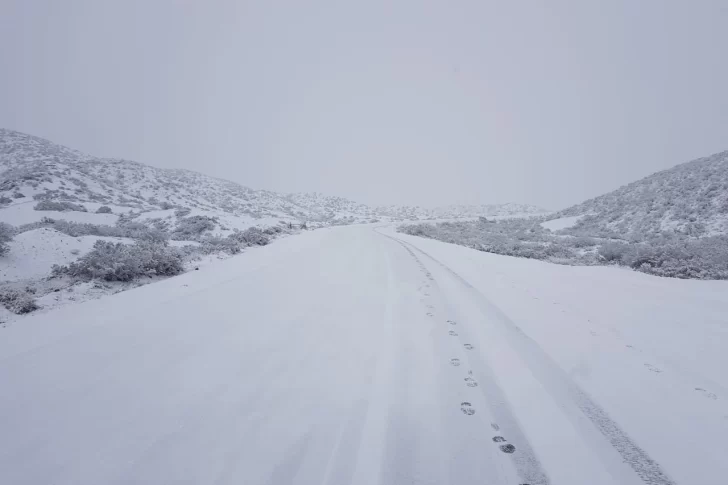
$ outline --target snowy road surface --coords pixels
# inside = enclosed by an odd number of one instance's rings
[[[68,306],[0,330],[0,484],[324,484],[331,485],[476,484],[509,485],[686,484],[728,484],[727,285],[723,282],[674,281],[612,268],[574,268],[484,254],[460,247],[397,234],[392,229],[363,226],[326,229],[291,237],[191,273],[97,301]]]

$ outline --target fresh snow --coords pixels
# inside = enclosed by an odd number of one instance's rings
[[[723,485],[728,474],[728,375],[728,326],[728,282],[663,279],[616,268],[564,266],[488,254],[445,243],[399,234],[390,226],[362,225],[309,231],[175,277],[95,301],[69,305],[0,330],[0,484],[185,483],[250,484],[533,484]]]
[[[583,215],[576,216],[564,217],[556,219],[549,220],[541,223],[541,226],[552,231],[557,231],[563,229],[569,228],[575,225],[583,216]]]

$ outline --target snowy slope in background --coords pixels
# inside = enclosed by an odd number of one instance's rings
[[[664,231],[696,236],[728,234],[728,150],[676,166],[636,181],[607,194],[595,198],[556,213],[553,218],[588,215],[573,227],[585,229],[580,233],[597,235],[612,232],[627,238],[634,237],[640,240]]]
[[[247,218],[252,222],[265,218],[282,219],[294,221],[325,221],[332,216],[331,212],[348,209],[350,204],[343,200],[336,200],[336,203],[299,205],[289,197],[263,190],[254,190],[235,183],[184,170],[161,169],[129,161],[91,157],[39,138],[7,130],[0,130],[0,169],[7,170],[0,175],[0,194],[12,200],[9,205],[42,197],[48,200],[77,202],[111,206],[114,212],[132,210],[145,212],[159,210],[170,206],[184,207],[214,215],[228,215]]]
[[[145,212],[156,211],[170,206],[190,208],[200,214],[222,217],[246,219],[245,226],[279,220],[325,224],[342,224],[368,222],[375,220],[413,220],[437,217],[476,217],[480,215],[508,215],[544,212],[532,206],[513,204],[481,206],[459,206],[431,209],[416,207],[370,207],[347,199],[319,194],[281,194],[264,190],[256,190],[228,181],[185,170],[161,169],[126,160],[93,157],[40,138],[0,128],[0,197],[6,197],[4,204],[0,204],[0,219],[14,224],[31,222],[47,214],[32,214],[30,208],[24,208],[20,217],[13,206],[40,197],[49,200],[89,204],[89,210],[94,210],[102,205],[110,206],[115,214],[131,210]],[[111,223],[112,215],[103,218],[88,214],[95,223]],[[66,218],[79,216],[66,213]]]
[[[728,420],[727,344],[728,283],[663,279],[614,268],[561,266],[488,254],[367,225],[316,230],[244,254],[209,268],[93,302],[70,306],[0,331],[0,482],[16,484],[181,483],[253,484],[396,485],[404,483],[530,485],[723,485],[728,471]]]

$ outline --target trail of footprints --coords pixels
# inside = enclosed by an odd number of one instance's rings
[[[516,447],[507,441],[503,436],[495,435],[492,440],[504,454],[512,454],[516,452]],[[414,252],[408,247],[403,245],[408,252],[413,257],[428,280],[435,281],[432,275],[427,269]],[[465,401],[460,402],[460,408],[463,414],[467,416],[475,415],[476,411],[471,402]],[[469,370],[464,380],[466,387],[471,388],[478,387],[478,383],[473,375],[473,371]],[[431,304],[426,305],[427,310],[426,315],[433,318],[435,307]],[[462,363],[459,358],[451,358],[449,364],[454,367],[459,367]],[[425,297],[431,296],[427,289],[430,285],[426,284],[418,288],[422,292]],[[474,349],[473,345],[469,343],[463,344],[464,349],[469,351]],[[445,322],[451,327],[455,327],[458,323],[452,319]],[[459,335],[456,331],[451,329],[447,332],[449,336],[456,337]],[[490,423],[493,430],[497,432],[500,431],[500,427],[494,423]],[[519,484],[523,485],[529,484]]]
[[[511,454],[515,453],[516,449],[514,445],[508,442],[503,436],[496,435],[492,437],[492,441],[497,444],[498,448],[504,453]],[[464,400],[460,405],[461,412],[467,416],[475,415],[476,411],[470,402]],[[473,375],[473,371],[469,370],[466,377],[464,379],[465,385],[470,388],[474,388],[478,386],[478,382]],[[461,360],[457,358],[450,359],[450,364],[455,367],[459,367],[461,364]],[[496,423],[491,423],[491,426],[495,432],[500,431],[500,427]],[[475,347],[467,342],[463,347],[467,350],[471,350]],[[453,320],[447,320],[446,323],[450,326],[456,326],[457,322]],[[458,333],[451,329],[448,333],[451,336],[458,336]]]
[[[422,293],[425,298],[431,295],[428,290],[430,286],[427,281],[434,281],[432,274],[427,269],[414,252],[404,244],[403,246],[416,261],[420,269],[426,277],[425,284],[418,288]],[[498,434],[492,437],[492,440],[504,454],[512,454],[516,452],[516,447],[510,443],[502,436]],[[471,402],[467,401],[461,401],[460,406],[461,412],[466,416],[470,416],[475,415],[476,411]],[[469,370],[463,380],[467,388],[474,388],[478,387],[478,383],[473,374],[473,370]],[[429,318],[434,316],[435,306],[429,303],[424,306],[427,308],[426,314]],[[461,366],[462,362],[460,358],[451,358],[449,362],[451,366],[456,367]],[[463,346],[465,350],[469,351],[474,349],[473,345],[466,342]],[[448,335],[454,337],[460,336],[454,329],[448,330]],[[455,327],[458,323],[453,320],[445,320],[450,327]],[[491,423],[492,429],[496,432],[500,431],[500,427],[495,423]],[[525,482],[518,485],[530,485]]]

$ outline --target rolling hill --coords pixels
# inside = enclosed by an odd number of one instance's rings
[[[726,151],[678,165],[670,169],[659,172],[624,186],[616,190],[561,211],[554,215],[553,219],[581,216],[572,227],[563,228],[562,232],[577,235],[611,237],[640,241],[666,233],[698,237],[723,234],[728,234],[728,151]]]

